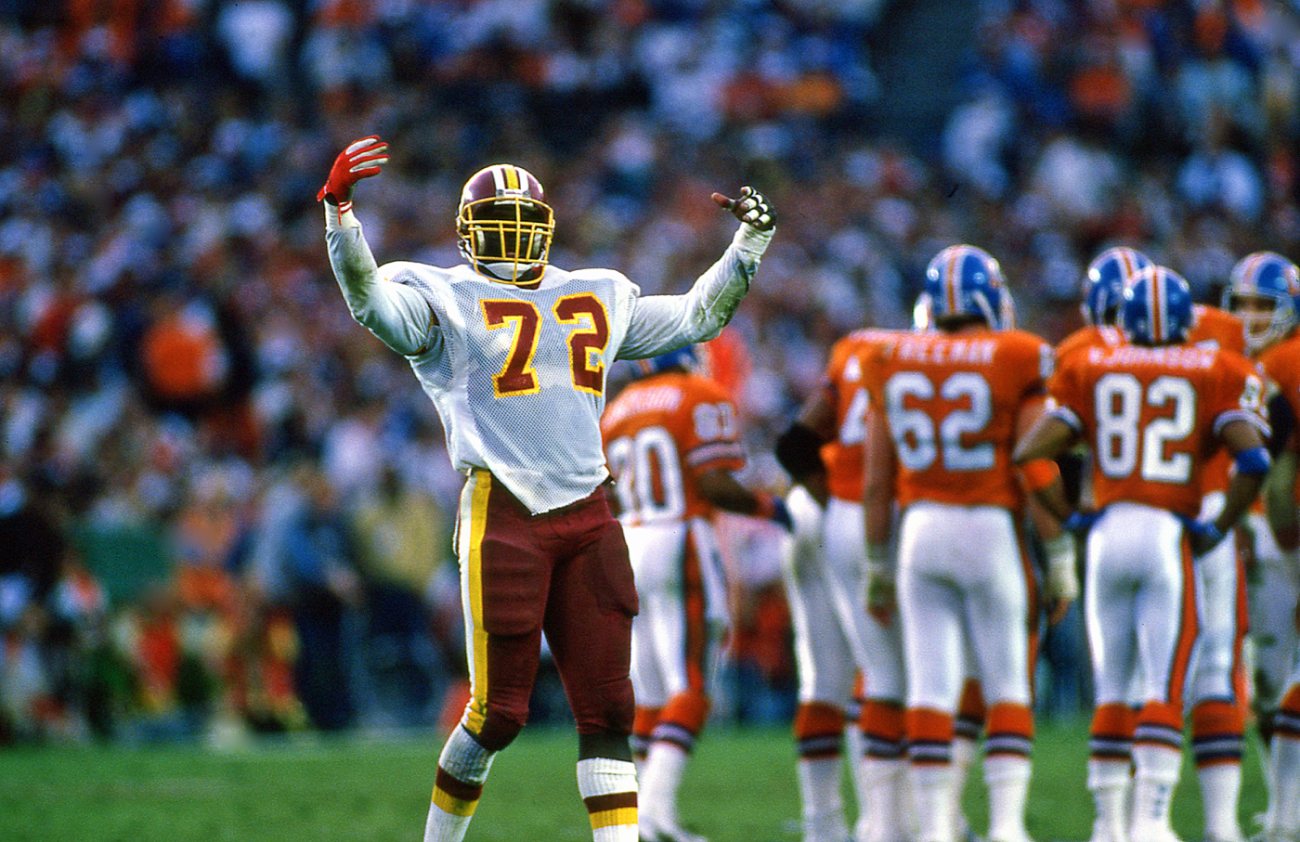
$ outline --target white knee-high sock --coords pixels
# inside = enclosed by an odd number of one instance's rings
[[[635,768],[633,762],[601,757],[578,760],[576,769],[579,791],[588,812],[594,842],[638,842],[637,784]]]
[[[1160,745],[1139,744],[1134,746],[1133,753],[1135,771],[1133,787],[1133,804],[1129,835],[1131,842],[1146,842],[1153,839],[1163,839],[1173,835],[1170,823],[1170,815],[1173,792],[1178,780],[1181,766],[1181,752],[1171,747]]]
[[[987,756],[984,763],[989,802],[989,839],[999,842],[1029,842],[1025,826],[1025,811],[1031,772],[1030,760],[1027,756],[1012,754]]]
[[[424,832],[424,842],[462,842],[478,802],[495,753],[483,748],[463,727],[457,726],[447,740],[441,752],[433,794]]]

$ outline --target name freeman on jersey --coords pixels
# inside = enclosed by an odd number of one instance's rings
[[[948,342],[936,343],[924,339],[900,341],[895,347],[894,354],[899,361],[910,363],[953,364],[970,365],[992,365],[997,343],[988,339],[954,340],[950,338]]]

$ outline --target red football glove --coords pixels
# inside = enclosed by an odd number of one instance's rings
[[[353,142],[336,158],[327,181],[317,194],[317,202],[329,195],[337,205],[350,201],[355,184],[361,179],[377,175],[381,172],[381,166],[388,161],[387,144],[374,135]]]

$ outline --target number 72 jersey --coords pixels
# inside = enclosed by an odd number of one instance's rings
[[[1056,406],[1050,412],[1071,426],[1089,445],[1093,453],[1093,491],[1098,510],[1118,500],[1139,503],[1195,518],[1201,506],[1204,467],[1221,446],[1217,432],[1232,419],[1242,418],[1267,431],[1262,416],[1263,383],[1248,360],[1232,351],[1188,345],[1153,347],[1127,345],[1109,348],[1091,348],[1066,358],[1048,386]]]

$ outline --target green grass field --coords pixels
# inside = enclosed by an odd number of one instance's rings
[[[350,842],[420,842],[440,740],[434,735],[390,738],[293,739],[225,753],[197,747],[15,749],[0,752],[0,840],[7,842]],[[718,730],[705,734],[689,772],[680,804],[683,822],[717,842],[795,842],[799,837],[793,747],[788,730]],[[574,776],[576,741],[570,731],[534,728],[499,756],[466,842],[579,842],[590,839]],[[1029,809],[1029,831],[1038,840],[1086,840],[1093,810],[1084,785],[1086,726],[1082,723],[1040,724]],[[1175,799],[1175,828],[1186,841],[1200,838],[1199,793],[1192,770],[1187,767]],[[1249,832],[1249,819],[1264,806],[1258,764],[1253,752],[1247,759],[1241,812]],[[977,766],[967,793],[968,811],[977,830],[985,825],[984,799]]]

